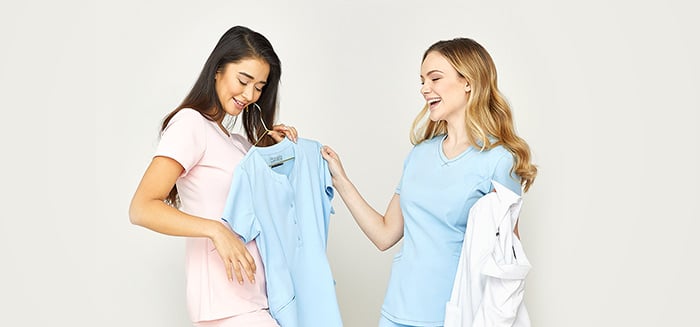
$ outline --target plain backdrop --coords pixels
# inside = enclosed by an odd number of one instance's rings
[[[693,1],[367,1],[65,1],[3,1],[0,5],[0,89],[3,107],[0,122],[2,203],[0,210],[0,326],[189,326],[184,297],[183,239],[165,236],[128,223],[128,203],[155,149],[161,118],[183,100],[219,37],[233,25],[245,25],[268,36],[283,62],[279,121],[297,127],[302,136],[333,146],[342,157],[349,175],[371,205],[383,212],[400,177],[403,160],[411,147],[408,137],[411,122],[424,103],[418,91],[421,53],[434,41],[461,36],[474,38],[488,49],[498,66],[500,87],[512,106],[519,134],[529,142],[540,173],[530,193],[526,194],[520,229],[533,268],[527,280],[526,300],[534,326],[688,326],[696,322],[700,271],[696,232],[699,228],[700,106],[700,56],[698,8]],[[400,244],[383,253],[374,248],[354,223],[339,197],[335,199],[328,249],[345,326],[376,326],[393,257]]]

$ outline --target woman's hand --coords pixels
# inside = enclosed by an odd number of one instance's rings
[[[242,267],[251,283],[255,283],[255,274],[256,266],[253,258],[240,237],[233,232],[224,225],[219,222],[220,227],[214,237],[211,238],[218,253],[226,267],[227,276],[229,281],[233,281],[233,275],[234,273],[239,284],[243,284],[244,280],[241,270]]]
[[[297,130],[291,126],[287,126],[283,124],[273,125],[272,131],[268,132],[271,137],[278,143],[282,141],[287,136],[292,142],[296,143],[298,136]]]
[[[321,155],[327,161],[329,170],[332,178],[334,188],[335,188],[360,228],[375,245],[379,250],[384,251],[392,247],[402,238],[404,229],[403,220],[400,204],[400,198],[398,194],[394,194],[384,215],[382,215],[371,207],[361,195],[357,189],[348,178],[338,155],[334,150],[327,146],[321,147]]]
[[[342,180],[347,180],[347,177],[338,154],[332,149],[328,146],[323,146],[321,149],[321,154],[323,158],[327,161],[334,186],[338,187],[339,182]]]

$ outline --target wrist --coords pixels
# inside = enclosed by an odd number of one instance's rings
[[[352,187],[352,183],[351,182],[347,177],[348,176],[342,175],[344,176],[338,176],[340,177],[334,179],[334,186],[338,191],[340,194],[345,193],[348,189]]]
[[[219,221],[211,220],[213,224],[212,232],[209,238],[214,242],[214,238],[225,237],[229,238],[233,236],[238,239],[245,244],[245,239],[240,235],[231,229],[228,223],[225,219],[221,218]]]
[[[205,229],[205,233],[206,237],[213,241],[220,238],[223,233],[225,233],[226,226],[224,226],[224,223],[215,220],[207,219],[207,226]]]

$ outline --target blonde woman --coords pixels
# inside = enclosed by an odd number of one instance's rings
[[[424,52],[420,75],[422,87],[420,91],[426,102],[413,124],[411,138],[414,147],[405,160],[402,177],[384,215],[369,206],[347,176],[338,155],[327,146],[322,149],[322,156],[328,161],[334,186],[363,232],[382,251],[390,248],[404,237],[403,248],[395,257],[388,287],[381,313],[380,326],[443,326],[445,311],[445,303],[449,300],[467,223],[469,209],[481,196],[493,191],[492,179],[519,194],[529,189],[538,171],[532,163],[528,144],[516,134],[510,109],[497,87],[496,68],[489,53],[479,44],[468,37],[436,42]]]

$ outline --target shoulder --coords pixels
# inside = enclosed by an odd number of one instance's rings
[[[177,118],[178,119],[182,119],[195,120],[202,121],[206,119],[204,116],[197,111],[193,109],[189,108],[184,108],[180,110],[173,116],[173,119]]]
[[[435,149],[440,147],[440,144],[444,138],[444,135],[438,135],[432,138],[427,139],[415,145],[411,151],[409,155],[410,156],[415,154],[419,154],[427,152],[431,152]]]
[[[321,143],[319,141],[305,138],[298,138],[297,140],[297,144],[301,146],[308,147],[321,147]]]
[[[515,158],[511,152],[503,146],[499,145],[490,149],[481,151],[477,147],[476,151],[479,151],[477,157],[481,166],[491,175],[497,174],[510,171],[515,162]]]
[[[322,146],[322,144],[316,140],[303,138],[298,138],[296,144],[297,147],[313,152],[315,154],[319,154],[320,156],[320,150]]]
[[[298,138],[296,144],[291,145],[295,148],[296,156],[302,156],[311,164],[315,163],[320,168],[327,167],[327,163],[321,154],[321,149],[323,145],[318,141],[311,139],[302,138]]]
[[[440,145],[440,142],[444,139],[444,135],[439,135],[432,138],[423,141],[413,146],[407,155],[404,160],[404,168],[411,162],[426,160],[426,158],[431,158],[436,152]]]
[[[167,128],[174,124],[183,125],[203,126],[206,120],[207,119],[197,111],[193,109],[187,108],[183,108],[173,115],[169,122]]]
[[[445,135],[441,134],[433,137],[429,139],[427,139],[415,145],[414,148],[431,148],[439,145],[441,141],[445,138]]]
[[[497,163],[504,160],[512,162],[514,158],[512,154],[508,149],[501,145],[498,145],[488,150],[481,151],[482,156],[486,158],[490,162]]]
[[[489,166],[491,170],[491,179],[498,182],[517,194],[521,194],[521,181],[519,176],[514,172],[515,159],[514,155],[503,146],[499,146],[489,150],[493,152],[493,153],[489,159]]]

